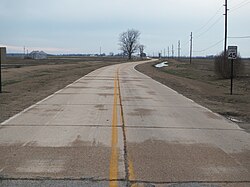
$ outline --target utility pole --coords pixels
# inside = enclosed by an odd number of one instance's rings
[[[178,58],[180,58],[180,54],[181,46],[180,39],[178,42]]]
[[[193,36],[191,31],[190,40],[190,65],[192,62],[192,55],[193,41]]]
[[[172,58],[174,58],[174,45],[172,43]]]
[[[170,49],[168,45],[168,59],[170,56]]]
[[[102,49],[100,45],[100,57],[102,53]]]
[[[225,32],[224,47],[224,63],[226,63],[227,59],[227,53],[226,55],[227,47],[227,31],[228,17],[228,7],[227,9],[228,5],[227,0],[225,0],[225,6],[224,4],[225,8],[225,15],[224,13],[225,19]]]
[[[164,47],[164,58],[166,58],[166,51]]]
[[[23,57],[24,58],[25,58],[25,54],[26,52],[25,45],[23,49],[24,50]]]

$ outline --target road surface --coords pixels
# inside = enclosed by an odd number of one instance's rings
[[[141,62],[134,62],[105,67],[92,72],[6,121],[0,125],[0,186],[113,186],[196,186],[250,186],[250,135],[233,123],[188,99],[169,88],[136,71],[134,67]]]

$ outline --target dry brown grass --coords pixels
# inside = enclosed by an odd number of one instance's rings
[[[221,78],[216,75],[214,71],[214,63],[213,59],[194,59],[192,64],[190,65],[188,59],[177,60],[169,59],[169,67],[157,69],[152,66],[156,63],[149,63],[137,66],[138,70],[150,76],[154,79],[168,86],[189,98],[219,114],[223,115],[228,118],[235,118],[243,122],[238,124],[244,128],[250,131],[250,64],[250,60],[243,60],[243,63],[245,63],[245,72],[238,77],[234,79],[233,95],[230,95],[230,80]]]
[[[128,61],[126,59],[118,58],[110,58],[84,57],[51,57],[44,60],[37,60],[14,58],[7,58],[7,60],[4,64],[5,69],[2,70],[3,86],[3,93],[0,94],[0,123],[12,116],[33,104],[41,100],[51,94],[71,83],[90,72],[101,67],[124,62]]]

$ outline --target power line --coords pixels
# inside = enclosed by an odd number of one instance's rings
[[[201,33],[197,36],[194,38],[199,38],[200,37],[206,33],[214,27],[222,18],[223,17],[219,17],[207,30]]]
[[[203,26],[196,30],[194,31],[197,32],[198,32],[207,26],[216,16],[222,8],[224,6],[221,6],[215,13]]]
[[[211,23],[211,22],[216,16],[221,9],[221,7],[225,6],[225,38],[204,49],[202,50],[196,51],[192,51],[196,53],[200,52],[203,52],[208,50],[212,48],[217,46],[218,45],[223,41],[225,42],[224,47],[224,52],[226,48],[226,45],[227,39],[249,39],[250,37],[250,36],[234,36],[228,37],[227,34],[227,19],[228,7],[227,0],[225,0],[225,4],[218,9],[215,13],[203,26],[196,30],[196,31],[200,31],[201,30]],[[192,36],[192,38],[198,38],[205,34],[206,33],[214,27],[223,17],[218,17],[220,18],[216,19],[214,23],[208,28],[206,30],[195,37]],[[237,10],[242,7],[249,3],[250,3],[250,0],[245,0],[239,3],[234,5],[231,10],[233,11]],[[183,47],[184,47],[190,42],[188,41],[184,43]],[[231,0],[234,1],[236,2],[236,0]]]
[[[220,6],[217,10],[208,20],[204,25],[199,28],[195,30],[195,32],[199,32],[199,31],[200,31],[208,25],[218,14],[222,8],[224,6]],[[197,38],[201,36],[207,32],[214,26],[215,26],[215,24],[219,22],[221,18],[221,17],[215,21],[207,30],[199,34],[199,33],[198,34],[198,36],[197,37],[193,37],[193,38]],[[184,47],[185,49],[190,42],[190,39],[186,39],[188,40],[184,40],[182,47],[183,45],[183,49]]]
[[[248,2],[232,10],[231,12],[233,12],[237,10],[250,3],[250,2]]]
[[[218,46],[216,45],[221,44],[222,40],[223,41],[225,40],[223,39],[217,42],[205,49],[198,51],[192,51],[196,53],[197,53],[206,51],[212,48]]]
[[[233,7],[232,7],[230,12],[233,12],[245,6],[250,3],[250,1],[248,0],[246,0],[238,4]]]
[[[230,8],[232,10],[239,7],[240,6],[241,6],[246,3],[249,3],[250,1],[250,0],[243,0],[243,1],[237,4]]]
[[[184,47],[185,47],[189,44],[190,40],[188,37],[187,41],[186,39],[184,43],[183,41],[184,44],[181,45]]]
[[[245,39],[250,38],[250,36],[232,36],[234,37],[229,37],[227,38],[232,38]]]

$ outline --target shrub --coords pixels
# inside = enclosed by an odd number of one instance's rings
[[[226,57],[226,62],[224,62],[224,52],[221,52],[219,55],[215,56],[214,66],[215,68],[215,73],[219,76],[225,78],[230,78],[231,76],[231,60]],[[238,55],[237,59],[234,60],[234,72],[233,76],[236,77],[242,72],[244,68],[244,64],[242,62],[240,55]]]

